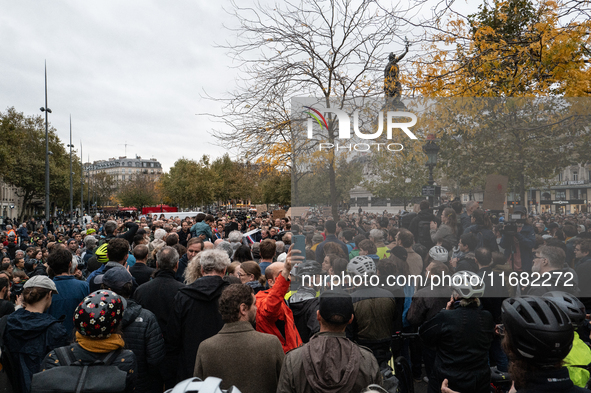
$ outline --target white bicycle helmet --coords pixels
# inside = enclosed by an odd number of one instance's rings
[[[482,297],[484,293],[485,289],[485,284],[483,279],[475,273],[468,271],[461,271],[455,273],[451,278],[451,288],[461,297],[465,299],[476,298]]]
[[[220,378],[212,377],[207,377],[204,382],[198,378],[190,378],[180,382],[172,389],[167,390],[165,393],[241,393],[239,389],[233,386],[226,390],[222,390],[220,386],[222,381]]]
[[[374,261],[371,257],[365,255],[363,256],[358,256],[351,259],[348,264],[346,269],[347,273],[351,273],[357,275],[363,275],[364,273],[371,274],[375,274],[377,271],[376,265]]]
[[[433,260],[444,263],[447,262],[448,258],[448,252],[444,247],[436,245],[429,250],[429,255]]]

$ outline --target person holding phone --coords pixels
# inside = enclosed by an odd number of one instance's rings
[[[490,370],[488,362],[488,357],[495,327],[492,315],[487,311],[480,309],[480,298],[484,293],[485,286],[476,274],[468,271],[463,271],[453,274],[451,281],[452,295],[445,309],[440,312],[420,327],[419,334],[425,345],[436,351],[435,363],[429,380],[428,393],[439,393],[444,379],[449,380],[449,388],[460,392],[485,393],[490,392]]]

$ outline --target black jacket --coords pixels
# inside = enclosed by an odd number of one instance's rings
[[[134,277],[138,284],[141,285],[149,281],[155,269],[147,266],[145,263],[137,263],[130,267],[129,270],[130,274]]]
[[[591,310],[591,262],[591,258],[587,257],[581,259],[576,269],[576,274],[577,272],[579,282],[586,284],[581,286],[581,290],[580,294],[581,300],[584,303],[587,310]]]
[[[481,247],[485,247],[492,252],[499,251],[497,242],[496,237],[491,230],[479,225],[474,224],[464,230],[464,234],[473,233],[476,237],[478,241],[477,248]]]
[[[15,307],[13,303],[12,302],[8,300],[0,299],[0,318],[6,315],[8,315],[14,312],[15,311]]]
[[[475,256],[473,252],[469,252],[462,256],[462,257],[458,262],[455,269],[456,272],[463,271],[468,271],[476,273],[478,270],[478,266],[475,260]]]
[[[133,297],[142,307],[152,312],[156,317],[165,341],[167,343],[167,327],[171,317],[174,303],[174,299],[179,289],[186,287],[175,279],[175,272],[170,270],[157,270],[152,280],[140,286],[135,292]],[[164,379],[167,388],[174,388],[176,377],[176,365],[178,361],[178,353],[168,353],[161,367],[161,374]]]
[[[179,259],[177,271],[175,276],[177,281],[184,283],[184,278],[183,276],[184,272],[188,265],[188,259],[187,254],[185,254]]]
[[[413,296],[411,304],[406,315],[406,318],[411,325],[418,327],[432,318],[443,309],[445,308],[450,299],[452,292],[451,288],[448,286],[434,286],[432,291],[430,285],[417,291]]]
[[[292,302],[290,297],[289,307],[292,311],[296,327],[303,343],[307,343],[312,336],[318,332],[320,328],[316,312],[319,308],[319,297],[297,302]]]
[[[8,316],[4,337],[4,341],[12,358],[13,363],[18,370],[13,370],[17,375],[21,389],[15,387],[14,391],[29,392],[32,375],[40,371],[41,363],[48,352],[58,347],[68,345],[69,338],[62,323],[47,313],[34,313],[21,308]]]
[[[450,388],[460,392],[483,393],[488,393],[490,388],[490,370],[488,362],[488,356],[494,332],[494,323],[491,314],[487,311],[481,310],[474,305],[466,307],[459,307],[454,310],[443,310],[421,326],[419,330],[420,337],[427,346],[436,349],[436,357],[433,370],[433,376],[429,381],[429,392],[439,392],[443,379],[448,378]]]
[[[166,337],[167,353],[180,355],[177,370],[177,382],[193,376],[197,351],[201,342],[217,334],[224,325],[218,310],[218,302],[223,290],[230,284],[219,276],[214,275],[201,277],[192,284],[180,289],[174,299],[172,314],[168,323]]]
[[[132,298],[144,308],[152,312],[156,317],[162,333],[166,336],[167,332],[167,325],[170,320],[174,303],[174,299],[179,289],[184,288],[185,285],[175,280],[175,272],[168,270],[158,270],[152,280],[138,287]]]
[[[114,366],[127,373],[126,382],[126,393],[134,392],[134,388],[136,383],[137,375],[136,371],[137,369],[135,356],[131,350],[123,349],[119,355],[112,363]],[[105,353],[96,353],[85,350],[78,344],[72,344],[70,346],[76,358],[80,360],[83,365],[89,365],[105,357]],[[62,366],[59,362],[56,354],[53,350],[47,354],[41,366],[41,371],[43,371]]]
[[[164,340],[157,321],[153,313],[143,308],[133,300],[128,299],[121,324],[126,348],[132,350],[135,355],[137,364],[137,377],[136,392],[145,392],[162,393],[162,383],[159,373],[159,366],[165,355],[165,351]]]
[[[496,324],[502,324],[501,312],[502,302],[509,297],[508,286],[509,284],[505,281],[503,286],[503,272],[493,272],[491,265],[478,270],[477,273],[480,277],[483,277],[483,281],[485,285],[484,295],[481,299],[482,308],[490,312]]]
[[[419,243],[426,247],[427,251],[435,245],[431,239],[430,232],[430,228],[428,224],[432,221],[436,222],[439,226],[440,221],[435,215],[430,212],[432,211],[427,209],[420,211],[410,224],[409,229],[413,234],[415,243]],[[425,222],[422,229],[418,223]]]

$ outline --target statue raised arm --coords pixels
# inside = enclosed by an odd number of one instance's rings
[[[401,85],[399,81],[399,71],[398,62],[403,59],[408,52],[410,44],[408,40],[405,37],[405,50],[400,56],[396,56],[392,51],[389,56],[389,61],[384,71],[384,90],[387,97],[401,97]]]

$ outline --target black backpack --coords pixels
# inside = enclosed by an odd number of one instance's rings
[[[430,228],[431,220],[420,220],[418,223],[418,236],[417,243],[421,244],[429,250],[434,244],[431,239]]]
[[[118,357],[122,350],[121,349],[108,353],[102,358],[96,360],[89,365],[82,364],[74,355],[72,349],[73,345],[62,347],[55,349],[55,353],[59,361],[62,366],[53,368],[33,375],[31,386],[31,392],[40,393],[113,393],[125,392],[126,388],[126,372],[111,364]]]

